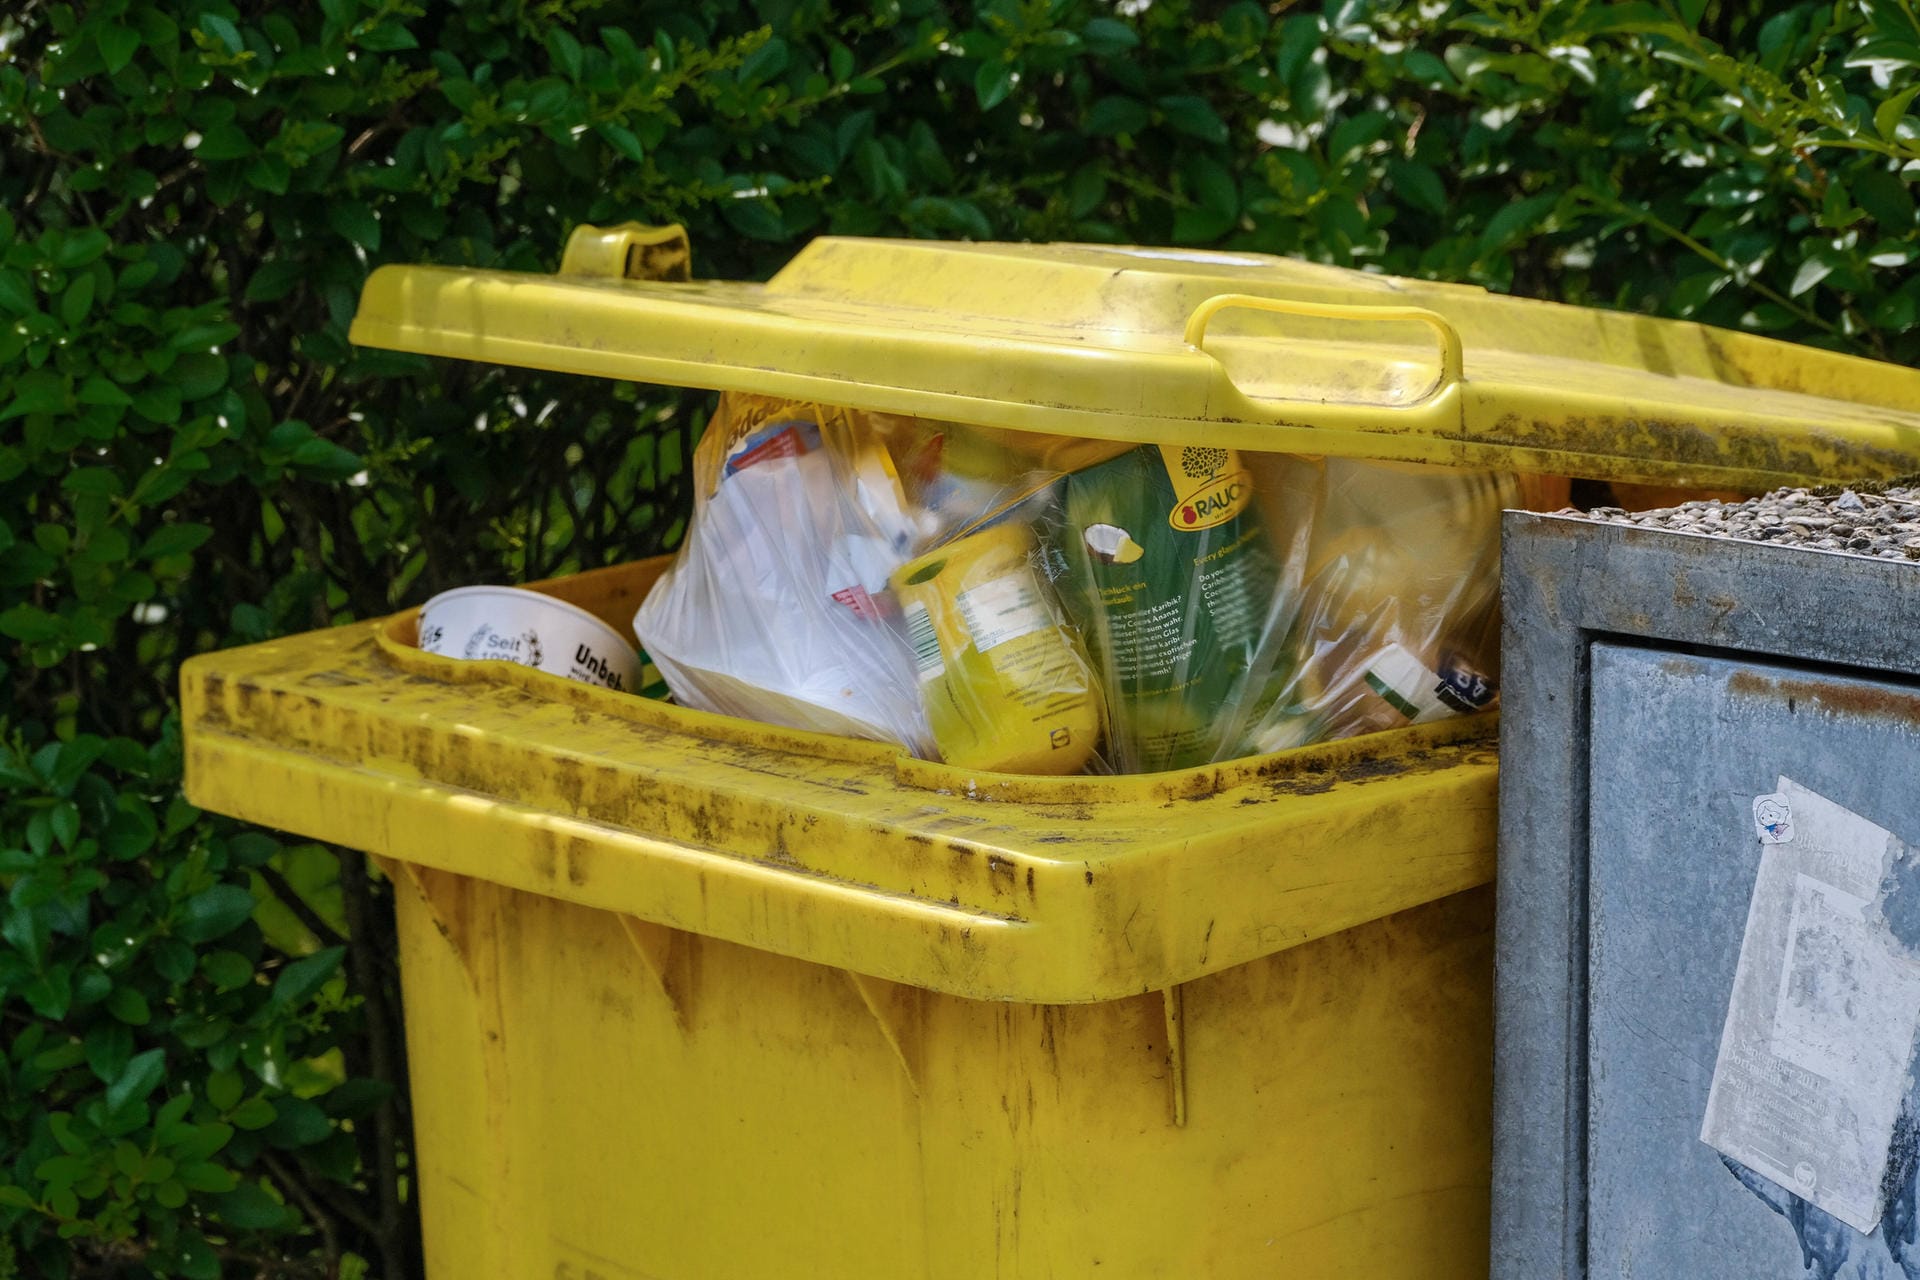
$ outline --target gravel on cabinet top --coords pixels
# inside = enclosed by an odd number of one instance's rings
[[[1586,513],[1571,509],[1559,513],[1603,522],[1748,541],[1786,545],[1888,559],[1920,560],[1920,487],[1920,483],[1869,491],[1813,491],[1803,488],[1784,488],[1738,503],[1715,499],[1691,501],[1675,507],[1631,513],[1616,507],[1597,507]]]

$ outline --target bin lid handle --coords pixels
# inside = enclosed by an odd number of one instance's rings
[[[651,226],[634,221],[604,228],[582,223],[572,231],[562,256],[560,275],[617,279],[670,281],[683,282],[691,280],[691,256],[689,236],[682,225]]]
[[[1402,412],[1424,408],[1460,382],[1463,376],[1463,345],[1459,333],[1441,314],[1420,307],[1317,302],[1241,294],[1220,294],[1206,299],[1193,310],[1186,324],[1184,339],[1189,346],[1203,352],[1208,323],[1222,311],[1238,308],[1309,317],[1377,323],[1414,322],[1428,326],[1439,340],[1439,374],[1426,392],[1410,402],[1368,406],[1389,412]]]

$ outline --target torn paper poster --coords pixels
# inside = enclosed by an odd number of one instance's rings
[[[1755,801],[1761,857],[1701,1134],[1702,1141],[1864,1234],[1873,1230],[1883,1211],[1883,1184],[1894,1127],[1908,1084],[1920,1014],[1920,959],[1897,937],[1882,908],[1903,883],[1911,862],[1905,844],[1880,827],[1782,776],[1775,794]],[[1758,800],[1766,800],[1776,827],[1770,840]]]

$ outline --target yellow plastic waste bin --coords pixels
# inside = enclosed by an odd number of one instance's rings
[[[869,743],[767,727],[589,687],[526,668],[424,654],[411,613],[195,658],[183,671],[188,795],[202,807],[369,851],[396,881],[427,1256],[433,1280],[503,1277],[602,1280],[1362,1277],[1413,1280],[1485,1276],[1489,1173],[1490,927],[1496,766],[1488,715],[1217,766],[1135,777],[1027,778],[964,772]],[[1920,374],[1736,334],[1248,255],[1105,248],[817,240],[768,285],[687,282],[684,237],[632,227],[576,233],[558,276],[388,266],[368,282],[352,337],[371,346],[659,383],[745,390],[998,427],[1731,488],[1903,474],[1920,458]],[[648,560],[542,585],[623,629],[664,563]]]

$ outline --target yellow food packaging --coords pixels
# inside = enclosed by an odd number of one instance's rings
[[[1091,669],[1077,634],[1066,623],[1037,565],[1038,545],[1030,530],[1016,525],[1001,525],[961,538],[902,566],[890,579],[911,641],[931,730],[943,758],[949,763],[992,771],[1063,775],[1082,771],[1093,758],[1104,721]]]

